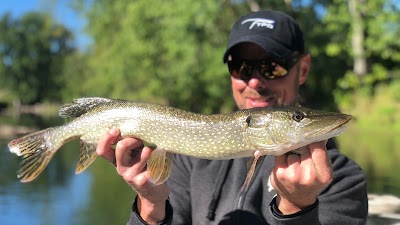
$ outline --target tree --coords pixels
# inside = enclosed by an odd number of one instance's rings
[[[42,101],[56,101],[60,99],[59,91],[63,86],[63,76],[61,76],[64,57],[75,51],[71,44],[72,38],[71,32],[61,25],[55,23],[50,16],[46,14],[36,13],[29,13],[18,19],[13,19],[9,14],[5,14],[0,21],[0,56],[1,60],[0,67],[0,78],[2,81],[3,87],[8,89],[23,103],[34,103]]]
[[[349,0],[347,5],[345,0],[337,0],[335,5],[330,5],[327,8],[327,14],[324,19],[328,32],[334,34],[331,38],[328,53],[333,57],[341,57],[341,55],[346,55],[352,60],[343,62],[350,66],[345,73],[344,78],[339,80],[339,87],[344,90],[352,90],[363,87],[372,89],[377,83],[400,76],[400,42],[399,38],[400,32],[400,26],[397,21],[400,21],[400,8],[396,5],[396,1],[386,0],[367,1],[359,0]]]
[[[141,100],[166,104],[189,110],[208,113],[231,111],[234,107],[229,86],[229,75],[221,59],[226,46],[229,30],[236,19],[251,10],[266,9],[281,10],[295,18],[303,29],[306,43],[306,48],[313,58],[313,62],[308,82],[301,92],[307,100],[305,105],[313,108],[336,109],[333,93],[338,83],[343,87],[356,78],[353,68],[358,68],[365,61],[367,66],[366,75],[359,75],[364,82],[377,79],[383,71],[388,71],[398,67],[398,31],[398,8],[392,6],[389,0],[380,0],[361,5],[359,0],[352,0],[355,4],[353,16],[349,16],[349,6],[344,0],[326,1],[278,0],[208,1],[170,0],[172,1],[154,0],[150,3],[158,7],[149,7],[149,2],[145,0],[116,2],[107,0],[99,1],[76,0],[88,22],[88,32],[93,38],[94,44],[87,58],[87,68],[83,69],[81,94]],[[384,7],[383,13],[377,9]],[[361,69],[357,74],[364,74]]]
[[[232,7],[227,3],[215,1],[172,1],[155,0],[150,3],[156,7],[149,7],[149,2],[145,0],[136,1],[97,1],[83,10],[88,18],[88,31],[91,35],[95,43],[88,55],[88,67],[85,71],[85,85],[86,95],[95,95],[136,100],[141,100],[160,103],[199,112],[210,112],[231,111],[234,106],[233,101],[230,96],[229,75],[226,68],[222,63],[222,55],[226,45],[227,35],[229,28],[225,26],[228,19],[230,25],[237,17],[234,11],[222,10],[226,7]]]

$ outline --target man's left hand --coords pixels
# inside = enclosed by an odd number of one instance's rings
[[[307,207],[315,203],[319,194],[323,190],[329,185],[333,178],[333,173],[330,160],[327,152],[326,145],[327,141],[321,141],[302,148],[301,154],[290,153],[279,156],[276,157],[274,168],[270,177],[272,185],[277,193],[276,203],[279,210],[282,214],[292,214],[298,212]]]

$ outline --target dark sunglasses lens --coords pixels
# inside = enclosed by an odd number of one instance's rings
[[[281,78],[288,74],[288,69],[287,68],[291,67],[296,63],[289,63],[289,60],[285,62],[270,59],[268,60],[256,61],[248,62],[250,61],[234,62],[228,62],[229,71],[234,78],[244,80],[250,80],[252,73],[253,69],[257,70],[263,78],[270,80]]]
[[[250,69],[252,69],[248,67],[247,63],[243,61],[244,62],[229,62],[228,64],[228,68],[230,72],[231,76],[232,76],[237,79],[246,80],[247,80],[251,77],[251,73]]]
[[[233,77],[237,79],[241,79],[239,72],[240,68],[240,64],[232,62],[228,62],[228,68],[231,75]]]
[[[249,80],[251,77],[252,72],[251,67],[250,67],[244,62],[243,62],[238,72],[239,76],[240,74],[240,79],[245,80]]]
[[[269,64],[260,64],[260,74],[266,79],[271,79],[269,80],[280,78],[286,76],[288,72],[284,67],[279,64],[274,62],[270,62]]]
[[[269,63],[265,61],[261,61],[258,66],[259,72],[262,77],[266,79],[271,79],[270,76],[272,68],[270,64]]]

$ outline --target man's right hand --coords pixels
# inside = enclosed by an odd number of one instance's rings
[[[138,196],[137,203],[138,210],[143,220],[150,224],[156,224],[165,218],[165,205],[169,194],[169,190],[167,184],[165,183],[156,186],[150,182],[147,170],[147,162],[151,155],[152,149],[143,146],[143,142],[141,140],[134,138],[122,138],[118,129],[114,128],[103,135],[98,144],[96,151],[98,155],[111,162],[115,166],[118,173],[136,192]],[[115,144],[115,150],[113,147]]]

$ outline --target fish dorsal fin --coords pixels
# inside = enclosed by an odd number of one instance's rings
[[[150,158],[147,163],[147,168],[149,175],[149,181],[156,185],[164,183],[168,178],[170,174],[172,168],[173,154],[171,153],[166,152],[166,150],[162,148],[155,148],[157,149],[153,150]]]
[[[79,161],[77,165],[75,173],[77,174],[81,173],[84,170],[96,159],[97,155],[96,150],[97,144],[88,142],[84,140],[81,139],[80,142],[80,152]]]
[[[115,100],[105,98],[97,97],[90,97],[86,98],[82,98],[74,99],[71,103],[63,105],[59,110],[59,116],[62,118],[69,118],[78,117],[95,108],[101,105],[113,102]]]

